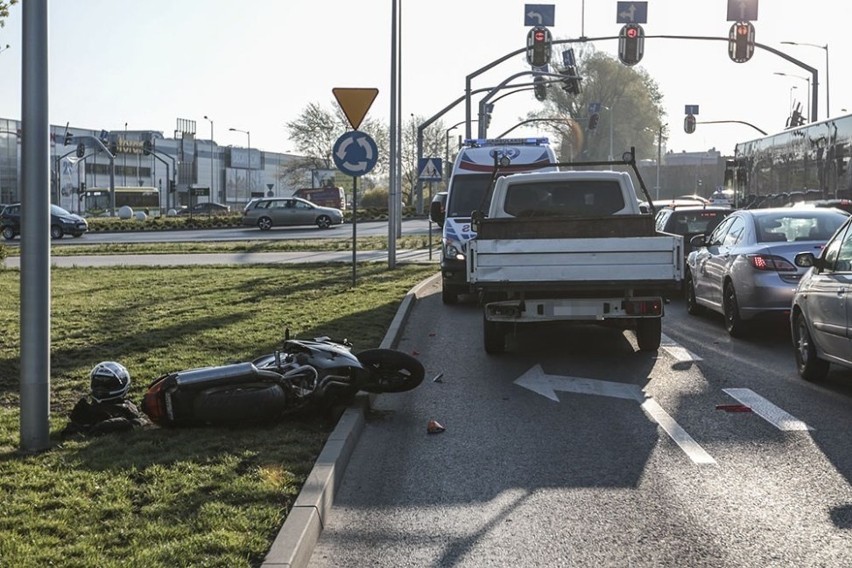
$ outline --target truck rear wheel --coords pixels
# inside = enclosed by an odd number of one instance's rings
[[[483,315],[483,325],[484,347],[487,354],[499,354],[505,352],[505,345],[506,335],[505,328],[502,323],[490,321]]]
[[[662,318],[644,318],[637,320],[635,333],[639,349],[642,351],[654,351],[658,350],[661,342],[661,326]]]

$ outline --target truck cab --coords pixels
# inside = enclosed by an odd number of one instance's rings
[[[468,243],[476,234],[471,225],[471,215],[474,210],[484,210],[488,207],[489,194],[495,173],[495,165],[502,164],[497,172],[498,176],[527,171],[556,171],[556,156],[547,138],[533,138],[491,139],[465,139],[453,165],[450,178],[442,236],[442,252],[440,262],[442,277],[442,299],[445,304],[456,304],[459,295],[470,292],[466,271],[466,257]]]

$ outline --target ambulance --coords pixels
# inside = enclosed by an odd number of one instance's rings
[[[557,171],[557,166],[547,166],[558,162],[547,137],[492,139],[468,139],[462,144],[451,171],[442,237],[442,250],[440,262],[442,277],[442,300],[444,304],[456,304],[460,295],[470,292],[466,276],[466,259],[467,243],[476,235],[471,226],[471,213],[475,210],[487,211],[490,186],[496,162],[509,164],[499,168],[499,176],[525,171]]]

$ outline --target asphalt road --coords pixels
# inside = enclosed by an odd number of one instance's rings
[[[789,336],[782,322],[765,328],[751,340],[733,340],[726,336],[719,317],[690,317],[678,300],[667,306],[664,345],[657,354],[638,352],[632,334],[596,327],[557,327],[519,334],[506,355],[486,356],[481,345],[481,311],[472,303],[444,307],[438,284],[426,289],[409,317],[398,349],[416,354],[427,368],[427,381],[413,392],[379,396],[353,455],[309,565],[315,568],[349,566],[679,566],[828,567],[852,565],[852,372],[833,370],[826,384],[812,385],[796,377]],[[447,429],[440,434],[427,434],[428,421],[436,420]],[[738,407],[746,403],[750,412],[730,412]]]

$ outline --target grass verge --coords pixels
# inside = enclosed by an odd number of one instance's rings
[[[352,289],[350,265],[148,268],[54,268],[52,272],[51,369],[51,449],[35,456],[19,453],[19,310],[19,271],[0,270],[0,506],[0,566],[256,566],[262,561],[334,424],[318,416],[252,428],[145,429],[95,438],[63,440],[60,435],[74,402],[88,391],[88,371],[100,360],[117,360],[127,366],[133,378],[131,399],[138,403],[148,383],[164,372],[246,360],[274,349],[287,325],[295,336],[308,337],[326,334],[351,338],[357,350],[379,346],[405,292],[435,271],[432,265],[404,265],[391,271],[377,263],[359,265],[358,286]]]
[[[51,246],[51,255],[57,256],[142,254],[188,254],[250,252],[325,251],[352,251],[352,239],[282,239],[284,240],[192,242],[115,243],[95,244],[55,244]],[[428,235],[402,236],[396,240],[396,248],[402,250],[429,250]],[[384,237],[362,237],[357,240],[357,250],[386,250],[388,246],[388,239]],[[20,247],[4,246],[7,256],[19,256]],[[433,235],[431,246],[436,250],[440,250],[440,236]]]

